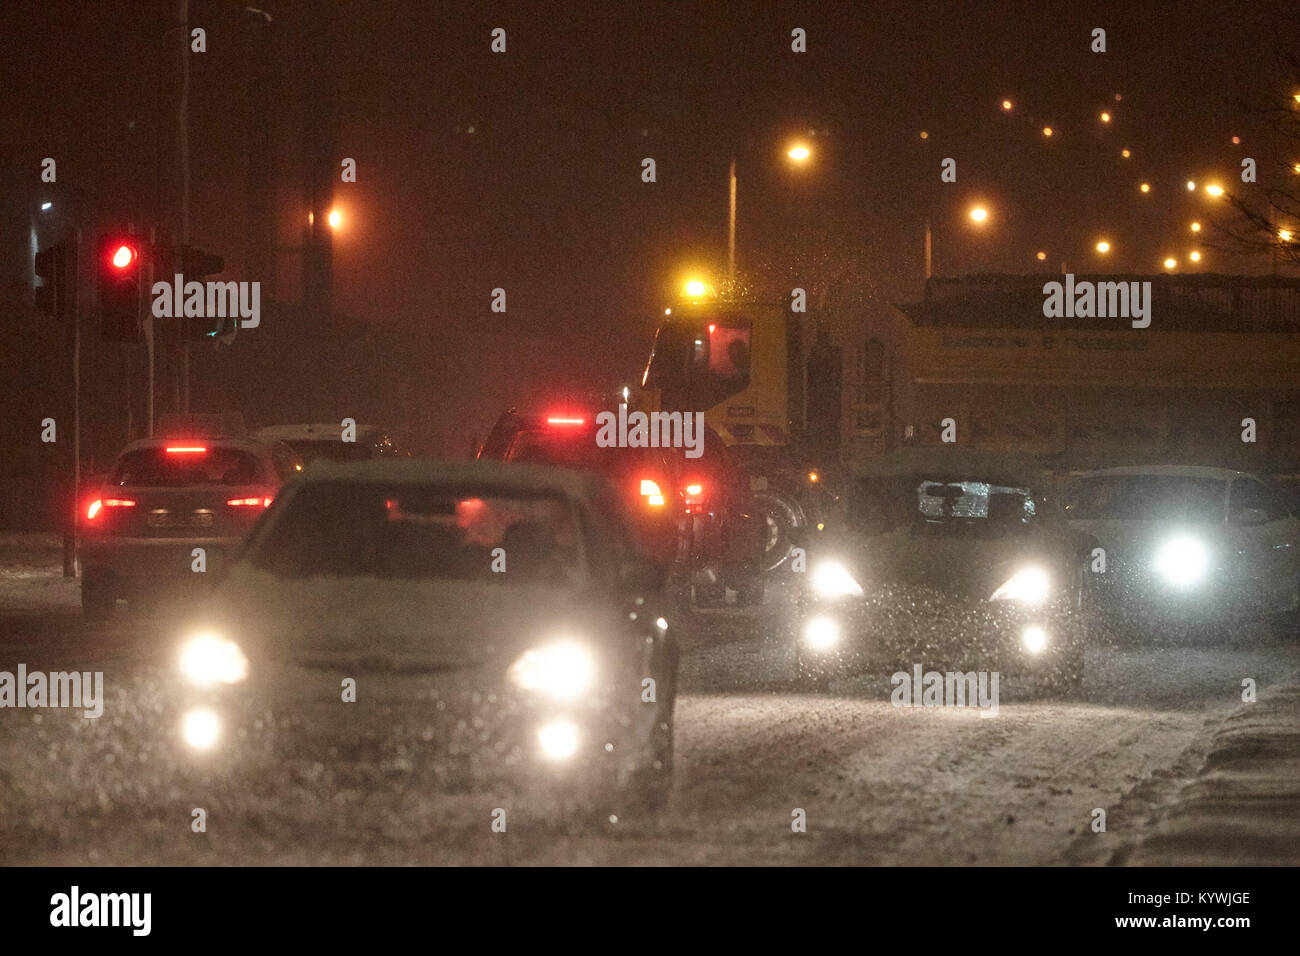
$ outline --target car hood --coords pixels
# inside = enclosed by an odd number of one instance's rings
[[[246,568],[232,570],[213,606],[212,615],[249,654],[309,666],[395,672],[447,671],[498,665],[504,668],[528,647],[559,636],[588,637],[595,645],[602,616],[576,592],[551,585],[520,585],[503,582],[395,581],[355,578],[322,578],[287,580]]]
[[[1041,536],[1029,534],[1011,535],[1001,538],[914,535],[908,528],[884,534],[843,539],[822,552],[822,557],[837,557],[846,562],[864,588],[880,585],[941,591],[968,599],[986,599],[1015,572],[1028,565],[1043,565],[1050,573],[1058,574],[1062,565],[1060,548],[1055,548]]]

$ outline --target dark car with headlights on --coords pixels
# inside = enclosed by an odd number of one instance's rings
[[[666,620],[663,567],[642,554],[614,490],[596,474],[531,466],[399,460],[350,464],[318,462],[275,500],[209,603],[181,634],[180,670],[189,687],[181,732],[187,745],[247,767],[284,760],[403,768],[429,782],[462,789],[497,779],[603,806],[634,796],[654,801],[664,795],[671,779],[678,646]]]
[[[1072,526],[1096,537],[1105,557],[1104,573],[1095,574],[1094,609],[1101,633],[1120,640],[1157,641],[1167,638],[1221,640],[1242,622],[1269,618],[1287,637],[1294,637],[1300,600],[1300,526],[1285,495],[1257,476],[1229,469],[1173,465],[1102,469],[1077,476],[1067,491],[1066,514]]]
[[[1082,681],[1085,637],[1082,605],[1090,537],[1071,531],[1034,466],[1017,458],[941,448],[915,448],[884,456],[857,472],[825,522],[825,530],[807,542],[807,568],[801,579],[794,637],[798,672],[804,684],[824,688],[833,676],[889,668],[998,672],[1002,677],[1032,678],[1036,689],[1069,689]]]

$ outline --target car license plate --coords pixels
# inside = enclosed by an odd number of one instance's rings
[[[185,512],[161,512],[155,511],[148,516],[148,523],[151,527],[160,528],[195,527],[207,527],[212,525],[214,518],[213,513],[207,511]]]

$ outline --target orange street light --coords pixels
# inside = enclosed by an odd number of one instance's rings
[[[1105,240],[1097,241],[1095,248],[1097,252],[1104,255],[1108,253],[1111,247],[1109,242]]]

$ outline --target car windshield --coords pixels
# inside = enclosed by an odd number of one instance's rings
[[[854,484],[848,503],[849,524],[856,530],[873,534],[882,534],[905,528],[931,534],[965,534],[999,536],[1030,527],[1039,518],[1040,504],[1031,490],[1004,479],[971,475],[918,474],[865,479]]]
[[[239,485],[255,483],[264,478],[257,457],[242,449],[209,445],[202,442],[179,442],[165,447],[139,449],[125,453],[118,462],[110,478],[110,484],[119,487],[183,487],[205,485]]]
[[[287,502],[285,511],[251,551],[252,565],[283,578],[364,576],[397,579],[523,581],[559,584],[578,583],[584,570],[573,503],[559,494],[485,492],[472,488],[451,488],[423,485],[332,482],[306,485]]]
[[[1166,475],[1102,475],[1079,480],[1071,487],[1066,506],[1066,516],[1072,519],[1184,521],[1219,522],[1225,518],[1225,481],[1215,478]]]

